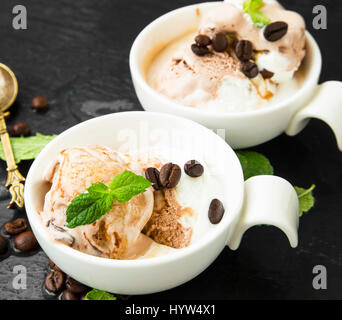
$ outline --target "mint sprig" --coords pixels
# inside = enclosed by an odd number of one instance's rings
[[[93,289],[87,293],[84,300],[116,300],[117,298],[113,295],[105,291],[100,290],[96,289]]]
[[[24,137],[11,137],[10,139],[15,159],[16,163],[20,163],[23,160],[28,160],[35,159],[44,147],[52,140],[57,136],[55,135],[43,135],[37,132],[36,136]],[[6,160],[4,151],[2,146],[0,142],[0,159]]]
[[[261,28],[270,23],[270,20],[265,14],[258,10],[259,9],[261,8],[263,4],[263,0],[245,0],[243,3],[243,12],[249,14],[253,22],[257,27]]]
[[[315,189],[315,185],[312,185],[310,188],[306,189],[298,187],[294,187],[296,191],[299,201],[300,207],[300,211],[299,215],[300,217],[305,213],[307,212],[314,206],[315,200],[313,196],[313,190]]]
[[[237,151],[236,153],[240,161],[243,171],[245,181],[251,177],[261,175],[273,175],[273,168],[270,162],[266,157],[261,154],[257,152],[251,151]],[[304,213],[309,211],[314,207],[315,201],[313,194],[313,190],[315,189],[315,185],[312,185],[309,189],[299,188],[301,187],[294,186],[298,197],[300,209],[299,212],[299,217],[301,217]]]
[[[114,177],[108,186],[100,182],[92,184],[87,190],[87,192],[81,194],[74,198],[68,206],[66,212],[67,228],[74,228],[78,226],[90,224],[94,222],[110,211],[115,198],[116,200],[121,203],[129,201],[134,196],[146,191],[146,189],[152,185],[152,183],[143,177],[135,174],[129,171],[124,171],[124,172]]]
[[[245,180],[249,179],[251,177],[259,175],[273,175],[274,171],[274,170],[269,160],[263,155],[257,152],[251,151],[237,151],[236,153],[240,161],[243,171]]]

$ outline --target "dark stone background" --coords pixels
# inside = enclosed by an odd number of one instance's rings
[[[27,122],[34,133],[57,134],[81,121],[103,114],[127,110],[142,110],[133,89],[128,64],[128,55],[133,40],[144,26],[162,14],[195,1],[185,0],[162,1],[152,0],[117,1],[113,0],[79,0],[67,1],[21,0],[28,10],[28,30],[16,31],[12,29],[12,8],[18,1],[2,0],[0,11],[0,61],[10,66],[17,75],[20,87],[18,99],[11,111],[12,115],[8,122],[9,127],[19,121]],[[342,298],[342,218],[341,214],[342,202],[341,192],[342,182],[342,153],[338,152],[333,134],[326,124],[313,120],[305,130],[294,138],[283,135],[272,141],[254,149],[263,153],[270,158],[276,173],[298,186],[308,187],[314,182],[317,186],[315,193],[317,201],[311,213],[301,218],[298,249],[291,249],[285,236],[278,229],[270,227],[255,227],[247,232],[238,251],[234,252],[226,248],[214,263],[204,272],[193,280],[175,289],[152,295],[132,298],[136,300],[149,299],[333,299]],[[317,40],[322,50],[324,64],[321,81],[341,79],[342,65],[340,61],[342,54],[340,35],[342,11],[342,2],[337,0],[284,0],[283,5],[297,11],[305,17],[309,29]],[[11,251],[12,256],[0,258],[0,299],[46,299],[42,289],[44,277],[48,270],[46,255],[41,251],[25,257]],[[0,162],[0,233],[4,223],[24,214],[6,209],[9,198],[5,189],[6,169],[5,162]],[[326,5],[328,12],[328,30],[312,30],[312,7],[318,4]],[[312,289],[313,267],[319,264],[326,266],[328,273],[328,290],[316,291]],[[13,267],[20,264],[26,266],[28,271],[28,289],[16,291],[12,288]],[[34,113],[30,107],[31,98],[41,94],[48,99],[50,107],[47,113]],[[22,162],[20,168],[26,175],[30,162]]]

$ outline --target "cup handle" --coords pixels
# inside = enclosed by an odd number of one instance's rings
[[[287,135],[293,136],[299,133],[307,124],[311,118],[316,118],[322,120],[330,126],[334,133],[336,138],[339,150],[342,151],[342,82],[336,81],[328,81],[318,86],[314,96],[307,106],[306,106],[297,112],[292,119],[289,126],[286,131]]]
[[[250,227],[263,224],[276,226],[285,233],[289,240],[291,247],[295,248],[298,244],[299,209],[299,201],[295,190],[291,184],[282,178],[275,176],[265,176],[256,176],[249,179],[245,182],[245,199],[240,218],[234,230],[233,235],[228,241],[227,245],[233,250],[236,250],[239,246],[243,235]]]

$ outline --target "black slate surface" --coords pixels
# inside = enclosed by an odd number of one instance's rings
[[[75,0],[67,1],[21,0],[28,10],[28,31],[15,31],[12,27],[12,8],[18,1],[2,0],[0,6],[0,61],[10,66],[17,75],[21,90],[8,123],[9,127],[19,121],[26,121],[33,131],[46,134],[59,133],[81,121],[100,115],[119,111],[142,110],[133,89],[128,66],[129,49],[135,37],[144,26],[167,11],[196,2],[188,0],[158,1]],[[255,227],[247,232],[238,251],[234,252],[226,248],[212,265],[195,279],[177,288],[162,293],[132,298],[136,300],[175,299],[342,299],[342,233],[341,198],[342,178],[342,153],[337,151],[335,139],[328,126],[314,119],[304,131],[295,137],[282,136],[254,149],[268,156],[275,168],[275,173],[300,186],[308,187],[314,182],[317,186],[315,193],[317,201],[311,213],[301,218],[298,249],[290,249],[287,238],[278,229],[270,227]],[[339,32],[341,27],[342,2],[337,0],[301,0],[284,0],[283,5],[297,11],[305,17],[308,27],[320,45],[324,61],[321,81],[341,79],[342,67],[340,60],[342,49]],[[48,270],[47,256],[41,251],[25,256],[12,251],[10,256],[0,257],[0,299],[44,299],[48,297],[42,289],[44,278]],[[4,186],[6,177],[6,165],[0,161],[0,233],[4,223],[24,214],[6,209],[9,198]],[[324,4],[328,10],[328,30],[312,30],[312,7],[318,4]],[[317,291],[312,288],[313,266],[322,264],[328,270],[328,289]],[[14,290],[12,284],[14,276],[13,269],[17,264],[27,267],[28,279],[26,290]],[[50,107],[47,113],[34,113],[30,107],[31,99],[37,95],[43,95],[48,99]],[[22,162],[19,168],[26,174],[31,162]]]

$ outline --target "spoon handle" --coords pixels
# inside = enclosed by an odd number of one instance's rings
[[[24,204],[24,187],[23,183],[25,179],[18,170],[13,153],[11,144],[5,120],[5,117],[10,114],[8,112],[4,114],[0,114],[0,135],[6,160],[7,166],[8,175],[6,183],[6,188],[9,188],[12,198],[8,208],[15,208],[15,203],[19,208],[23,208]]]

